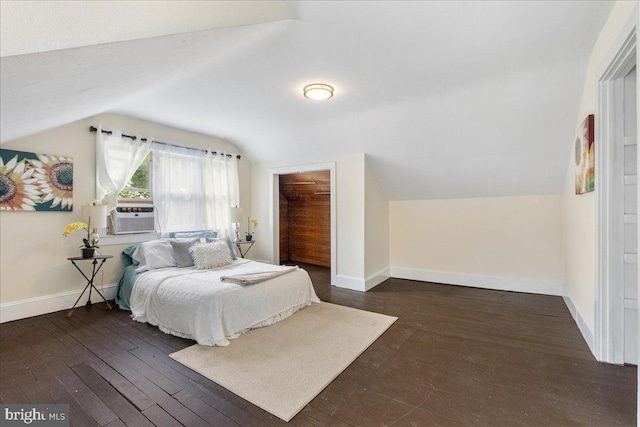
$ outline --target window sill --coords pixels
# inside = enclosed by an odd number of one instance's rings
[[[110,235],[105,235],[100,237],[99,245],[104,246],[117,245],[138,243],[158,239],[158,234],[154,233],[140,233],[138,234]]]

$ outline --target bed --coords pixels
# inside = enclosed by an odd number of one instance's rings
[[[133,258],[134,247],[124,250],[122,256],[127,266],[119,283],[116,301],[120,308],[130,310],[134,320],[158,326],[163,332],[197,341],[201,345],[229,346],[229,339],[236,338],[248,330],[270,325],[286,318],[309,305],[320,302],[315,292],[308,273],[297,267],[285,272],[282,267],[239,258],[220,268],[200,269],[194,267],[174,267],[156,268],[149,271],[140,271]],[[229,277],[238,277],[257,273],[274,272],[279,276],[254,284],[242,285],[225,281]]]

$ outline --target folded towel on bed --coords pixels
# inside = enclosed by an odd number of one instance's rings
[[[247,273],[228,276],[223,276],[219,279],[223,282],[235,283],[244,286],[259,283],[285,274],[297,270],[297,266],[284,267],[284,265],[281,270],[259,271]]]

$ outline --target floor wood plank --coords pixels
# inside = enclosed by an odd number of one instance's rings
[[[155,425],[159,427],[176,427],[183,426],[179,422],[172,417],[161,408],[155,404],[150,407],[145,409],[142,413]]]
[[[215,408],[228,418],[243,426],[252,427],[257,427],[266,425],[251,415],[228,401],[223,397],[204,387],[198,384],[197,380],[209,381],[195,372],[174,361],[165,354],[160,352],[155,348],[145,344],[131,352],[151,366],[162,372],[175,382],[181,386],[192,395],[200,399],[204,402]]]
[[[74,368],[74,372],[101,398],[104,403],[117,413],[120,420],[127,425],[145,427],[153,427],[152,423],[128,401],[112,387],[96,372],[89,365],[79,365]]]
[[[93,363],[89,365],[113,387],[136,407],[142,411],[154,405],[154,403],[139,389],[116,371],[109,366],[103,363]]]
[[[239,425],[223,415],[215,409],[208,405],[198,398],[185,391],[183,390],[173,396],[185,406],[214,426],[227,427],[237,427]]]
[[[65,318],[66,311],[0,324],[0,401],[15,403],[70,403],[72,426],[97,425],[116,427],[127,425],[188,426],[235,425],[256,427],[297,426],[372,426],[449,425],[455,426],[554,425],[635,426],[637,367],[596,363],[560,297],[514,293],[391,279],[364,293],[329,286],[329,269],[302,264],[310,274],[321,300],[400,317],[398,321],[288,424],[169,358],[169,354],[192,345],[193,341],[164,334],[155,327],[130,320],[128,312],[116,309],[109,311],[103,303],[77,309],[71,319]]]

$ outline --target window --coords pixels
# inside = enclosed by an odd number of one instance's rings
[[[157,208],[158,225],[161,233],[176,231],[206,230],[215,230],[222,236],[229,234],[229,206],[238,205],[239,198],[237,160],[235,156],[176,146],[155,144],[153,150],[153,175],[154,179],[152,189],[154,204]]]
[[[96,199],[108,206],[109,211],[115,209],[119,201],[121,191],[126,187],[130,187],[124,197],[134,196],[143,197],[146,193],[150,201],[150,183],[148,179],[133,181],[132,176],[136,174],[142,163],[150,160],[149,155],[152,143],[150,139],[122,135],[120,131],[104,131],[99,124],[96,130]],[[138,173],[139,178],[144,178],[145,174],[143,170],[149,171],[149,164]]]
[[[118,195],[119,202],[152,202],[152,196],[151,190],[152,186],[152,177],[151,154],[151,152],[143,161],[127,184]]]
[[[109,206],[110,211],[116,209],[118,204],[137,203],[153,204],[156,230],[162,234],[174,231],[215,230],[222,236],[228,234],[230,223],[228,207],[238,205],[239,193],[237,161],[238,156],[194,148],[183,147],[161,142],[155,143],[150,139],[123,135],[118,131],[103,131],[100,125],[96,129],[96,198]]]

